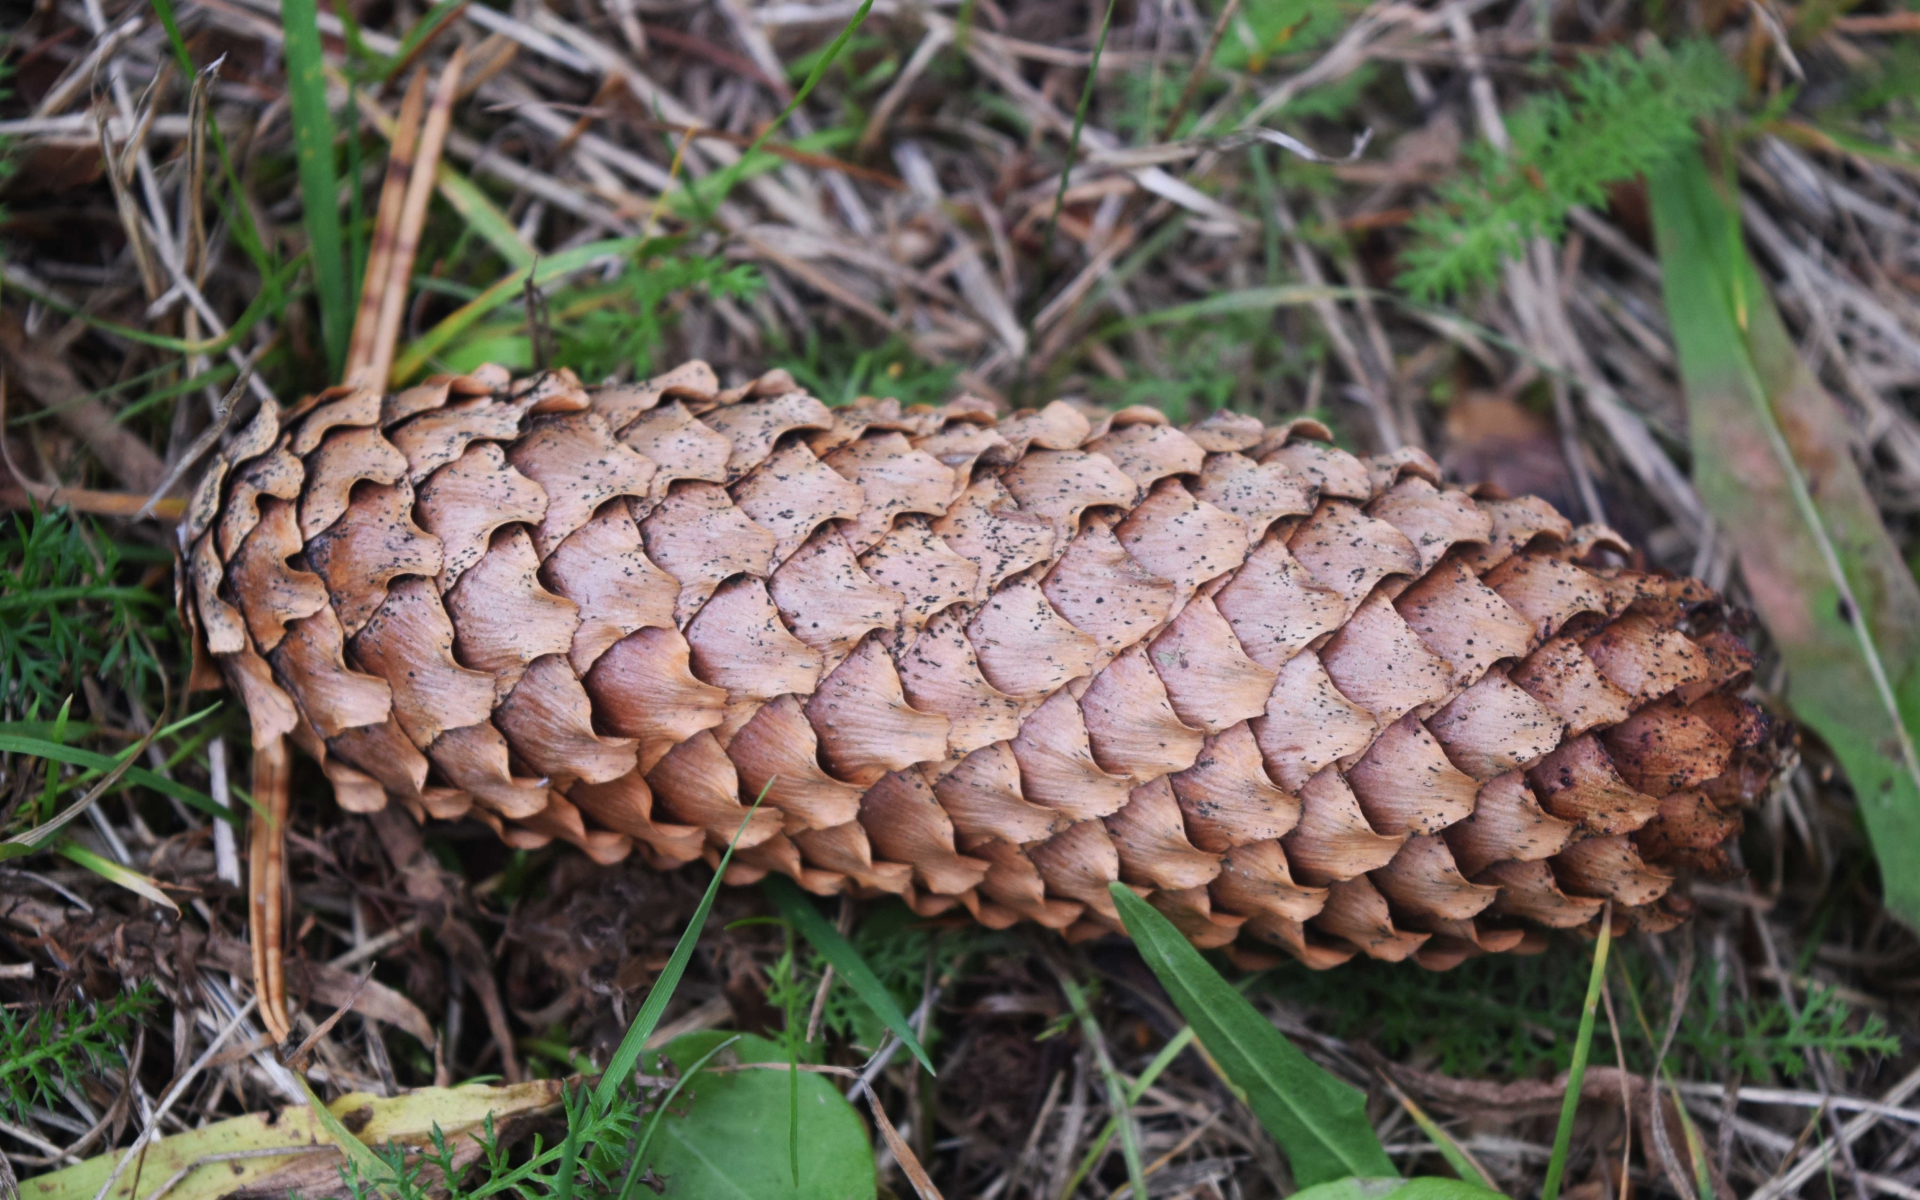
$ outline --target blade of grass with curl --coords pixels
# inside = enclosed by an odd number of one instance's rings
[[[69,838],[62,838],[53,846],[54,852],[110,882],[170,910],[178,917],[180,911],[178,905],[161,890],[156,880],[123,864],[101,857]]]

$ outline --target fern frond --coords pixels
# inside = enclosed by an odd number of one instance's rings
[[[1438,203],[1409,222],[1417,241],[1401,255],[1405,268],[1397,282],[1417,299],[1431,301],[1470,290],[1495,278],[1503,259],[1515,256],[1536,236],[1559,238],[1571,207],[1604,203],[1609,186],[1646,173],[1695,141],[1697,120],[1732,107],[1739,95],[1739,79],[1713,44],[1695,41],[1641,55],[1623,47],[1581,61],[1562,92],[1543,95],[1520,106],[1507,120],[1513,149],[1505,159],[1483,145],[1472,151],[1472,167],[1439,188]]]
[[[36,1103],[53,1106],[80,1077],[124,1058],[123,1048],[131,1023],[153,1007],[157,999],[151,984],[144,982],[131,991],[93,1005],[71,1004],[58,1011],[47,1005],[31,1017],[21,1018],[8,1009],[0,1008],[0,1104],[18,1121],[24,1121],[28,1107]]]

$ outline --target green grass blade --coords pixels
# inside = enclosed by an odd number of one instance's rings
[[[1243,1091],[1257,1118],[1286,1155],[1297,1182],[1304,1186],[1355,1176],[1390,1179],[1398,1174],[1367,1119],[1362,1094],[1311,1061],[1212,968],[1170,921],[1120,883],[1109,888],[1124,923],[1144,959],[1229,1080]]]
[[[712,214],[724,202],[762,146],[806,99],[843,51],[847,43],[866,19],[872,7],[873,0],[863,0],[858,9],[814,65],[792,99],[760,133],[736,161],[714,178],[713,185],[716,190],[711,200],[701,199],[689,179],[688,194],[705,213]]]
[[[764,787],[716,866],[712,879],[667,964],[655,981],[646,999],[611,1058],[594,1095],[594,1102],[601,1112],[610,1109],[624,1082],[632,1076],[646,1042],[657,1025],[683,974],[706,922],[723,876],[740,837],[765,797]]]
[[[568,1118],[552,1200],[571,1200],[574,1190],[582,1139],[590,1117],[589,1107],[591,1098],[584,1083],[574,1089],[563,1083],[563,1108]]]
[[[1373,296],[1369,291],[1344,287],[1282,284],[1249,288],[1220,293],[1201,300],[1155,310],[1110,323],[1094,336],[1104,339],[1141,329],[1158,326],[1184,324],[1203,318],[1235,313],[1263,311],[1281,307],[1300,306],[1326,301],[1356,300]],[[1390,299],[1383,295],[1372,298]]]
[[[1354,1177],[1315,1185],[1293,1193],[1289,1200],[1383,1200],[1387,1197],[1397,1200],[1504,1200],[1502,1193],[1470,1182],[1439,1177],[1420,1177],[1406,1180]]]
[[[321,330],[332,374],[337,377],[343,367],[353,314],[350,309],[338,198],[338,180],[334,162],[335,127],[327,101],[322,50],[314,0],[282,0],[281,11],[285,40],[289,108],[294,131],[303,212],[321,319]]]
[[[781,914],[835,970],[875,1016],[909,1050],[931,1076],[936,1070],[898,1003],[856,949],[817,909],[803,892],[785,876],[769,875],[762,886]]]
[[[535,262],[537,255],[503,211],[471,180],[444,161],[437,165],[435,180],[441,196],[462,218],[473,233],[486,242],[512,267],[517,269],[531,267]]]
[[[125,767],[122,778],[127,783],[136,783],[174,798],[209,815],[232,821],[238,821],[237,815],[219,806],[210,797],[141,767],[125,766],[131,751],[122,751],[120,756],[112,756],[39,738],[0,733],[0,752],[26,754],[89,769],[96,772],[109,773]]]
[[[480,295],[449,315],[405,348],[396,361],[393,378],[396,383],[407,382],[424,370],[432,356],[492,311],[523,297],[530,275],[535,287],[542,287],[563,276],[582,269],[601,257],[634,255],[646,246],[647,238],[627,237],[590,243],[540,260],[537,264],[514,271],[483,291]]]
[[[59,789],[58,771],[48,770],[45,776],[39,807],[39,822],[44,823],[54,814]],[[72,697],[68,696],[58,712],[49,740],[58,745],[66,745]]]
[[[1112,1060],[1097,1022],[1091,1011],[1085,992],[1074,979],[1062,972],[1060,983],[1088,1045],[1095,1051],[1098,1066],[1103,1077],[1114,1115],[1112,1119],[1120,1137],[1132,1195],[1135,1200],[1144,1200],[1148,1195],[1136,1126],[1132,1116],[1127,1088]],[[1071,1191],[1062,1191],[1063,1198],[1071,1195]]]
[[[1192,1026],[1182,1028],[1162,1049],[1128,1089],[1127,1098],[1130,1104],[1137,1103],[1164,1071],[1195,1039]],[[1109,1142],[1119,1133],[1119,1125],[1116,1119],[1111,1117],[1093,1141],[1088,1151],[1062,1190],[1063,1195],[1072,1196],[1105,1152]]]
[[[135,343],[184,355],[216,355],[239,343],[259,321],[271,314],[284,287],[290,283],[308,256],[303,253],[274,272],[268,273],[262,289],[249,303],[237,321],[220,338],[189,340],[155,334],[100,318],[55,296],[10,280],[4,285],[52,309],[94,328]]]
[[[180,911],[178,905],[162,891],[154,879],[119,863],[96,855],[69,838],[62,838],[54,847],[55,852],[107,880],[170,910],[177,916]]]
[[[1063,206],[1090,104],[1098,79],[1099,67],[1118,0],[1109,0],[1092,50],[1087,78],[1077,105],[1059,186],[1040,244],[1042,253],[1050,256],[1059,214]]]
[[[1696,486],[1736,549],[1755,606],[1787,666],[1787,697],[1795,716],[1832,748],[1848,775],[1881,869],[1886,908],[1910,927],[1920,928],[1920,873],[1907,868],[1920,857],[1920,586],[1896,549],[1852,455],[1852,425],[1801,358],[1740,238],[1736,212],[1717,190],[1698,154],[1689,154],[1654,175],[1649,183],[1668,314],[1687,397]]]
[[[1543,1186],[1542,1200],[1557,1200],[1571,1146],[1571,1137],[1592,1040],[1610,946],[1612,912],[1610,904],[1603,912],[1590,978],[1567,1080],[1566,1090]]]
[[[378,77],[383,81],[391,77],[392,73],[410,60],[417,48],[447,20],[467,4],[470,0],[439,0],[404,34],[394,55],[386,61]]]
[[[1444,1129],[1423,1109],[1389,1079],[1387,1085],[1403,1108],[1432,1143],[1460,1179],[1497,1191],[1497,1186],[1490,1174],[1453,1136]]]
[[[137,743],[125,749],[99,781],[87,793],[65,809],[55,813],[48,812],[32,827],[0,842],[0,862],[34,853],[108,792],[127,771],[130,763],[149,746],[157,735],[151,731]],[[50,770],[48,776],[47,801],[57,795],[58,789],[53,786],[55,773]]]

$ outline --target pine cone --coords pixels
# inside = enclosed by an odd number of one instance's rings
[[[1638,926],[1663,930],[1684,916],[1674,873],[1728,869],[1723,844],[1773,767],[1768,721],[1736,694],[1753,662],[1708,587],[1613,566],[1630,552],[1609,529],[1573,525],[1542,500],[1489,498],[1442,487],[1435,464],[1418,451],[1356,460],[1307,419],[1272,428],[1223,411],[1183,431],[1149,408],[1099,414],[1062,402],[1002,419],[973,397],[935,409],[874,400],[830,410],[778,370],[734,389],[697,361],[647,382],[585,389],[565,370],[515,382],[496,367],[387,395],[336,387],[282,417],[268,406],[230,443],[202,483],[183,523],[185,614],[250,714],[257,749],[290,739],[322,764],[343,809],[367,813],[397,798],[417,819],[477,817],[517,848],[569,840],[598,861],[713,862],[764,790],[727,875],[735,883],[780,871],[815,893],[896,894],[924,916],[962,907],[990,927],[1029,919],[1079,938],[1118,928],[1109,881],[1136,886],[1200,946],[1278,947],[1319,968],[1364,954],[1446,968],[1475,953],[1539,948],[1537,928],[1590,925],[1608,898]]]

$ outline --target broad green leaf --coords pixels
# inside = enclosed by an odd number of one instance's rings
[[[800,1184],[796,1189],[790,1170],[788,1137],[790,1076],[785,1048],[757,1036],[704,1031],[679,1037],[659,1054],[683,1072],[725,1039],[738,1037],[727,1056],[741,1063],[768,1063],[776,1066],[714,1074],[710,1069],[689,1081],[676,1102],[666,1108],[644,1165],[663,1181],[659,1196],[705,1200],[871,1200],[877,1193],[873,1152],[860,1116],[826,1076],[802,1071],[799,1078]]]
[[[780,912],[833,967],[838,975],[874,1014],[914,1055],[929,1074],[936,1073],[930,1059],[896,1001],[858,952],[818,910],[799,888],[784,876],[769,875],[762,885]]]
[[[1853,457],[1849,422],[1802,360],[1741,240],[1736,216],[1696,154],[1688,154],[1653,176],[1650,189],[1669,317],[1688,401],[1695,481],[1703,500],[1737,550],[1748,591],[1787,666],[1787,696],[1796,717],[1831,747],[1847,773],[1879,862],[1886,906],[1899,920],[1920,929],[1920,924],[1920,817],[1920,759],[1914,746],[1920,723],[1920,587],[1894,547]]]
[[[1294,1193],[1289,1200],[1381,1200],[1390,1196],[1394,1200],[1503,1200],[1503,1194],[1474,1183],[1440,1177],[1421,1177],[1410,1179],[1391,1177],[1350,1177],[1312,1186]]]
[[[1258,1119],[1286,1155],[1297,1183],[1311,1185],[1355,1176],[1387,1178],[1398,1174],[1366,1118],[1363,1094],[1312,1062],[1213,969],[1172,923],[1121,883],[1110,888],[1124,923],[1145,960],[1230,1082],[1240,1089]]]

